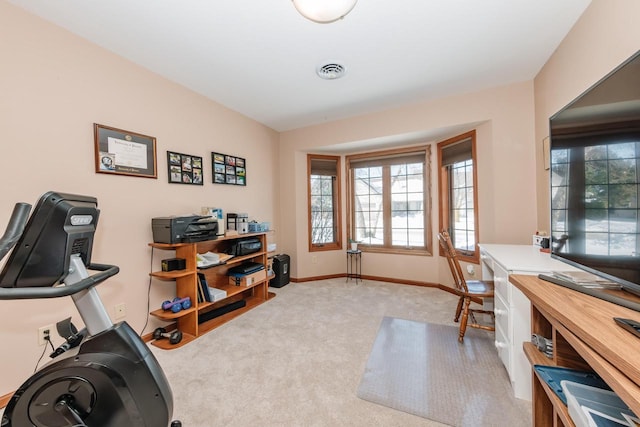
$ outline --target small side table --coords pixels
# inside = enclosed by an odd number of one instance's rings
[[[362,271],[362,250],[347,250],[347,281],[350,279],[355,279],[357,285],[358,280],[362,281],[361,275]]]

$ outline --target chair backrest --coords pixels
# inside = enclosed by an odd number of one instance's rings
[[[464,293],[468,293],[468,288],[458,259],[458,255],[452,243],[449,233],[445,230],[444,230],[438,234],[438,239],[447,259],[454,281],[457,290]]]

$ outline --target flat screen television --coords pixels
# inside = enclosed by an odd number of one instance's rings
[[[639,51],[550,118],[551,248],[551,256],[619,285],[625,290],[640,295],[640,51]]]

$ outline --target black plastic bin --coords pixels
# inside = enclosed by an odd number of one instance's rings
[[[289,255],[283,254],[280,254],[273,256],[273,269],[275,276],[270,280],[269,284],[271,287],[280,288],[284,286],[289,283],[290,279],[290,259]]]

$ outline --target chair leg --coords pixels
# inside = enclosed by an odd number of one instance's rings
[[[471,302],[470,298],[464,298],[464,306],[462,314],[462,318],[460,324],[459,336],[458,340],[461,344],[463,341],[466,330],[469,314],[469,306]]]
[[[458,323],[462,309],[463,304],[464,300],[464,297],[460,297],[459,301],[458,302],[454,320],[454,322]]]

